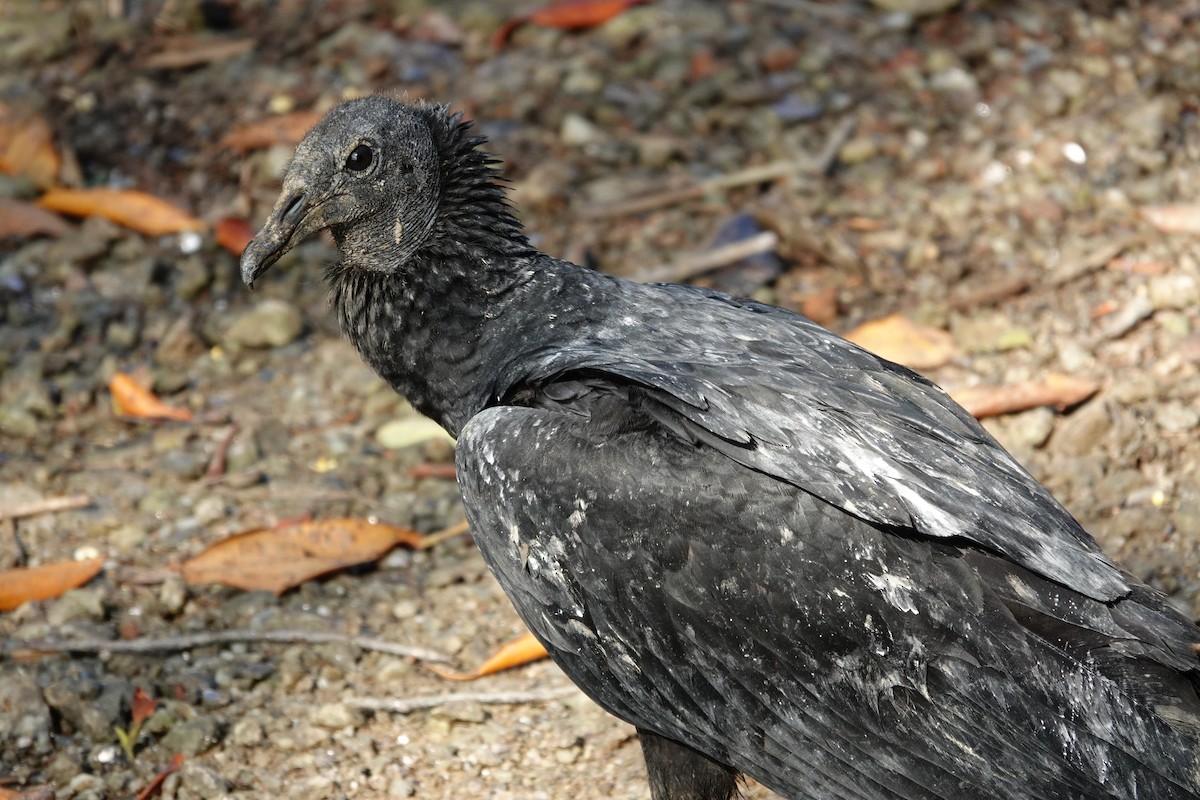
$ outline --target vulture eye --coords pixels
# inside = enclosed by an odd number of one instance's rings
[[[352,151],[347,158],[345,168],[352,171],[363,171],[369,168],[373,161],[373,150],[368,144],[358,144]]]

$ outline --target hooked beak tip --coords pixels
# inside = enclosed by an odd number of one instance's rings
[[[268,220],[243,251],[240,261],[240,270],[242,281],[250,290],[254,289],[255,281],[303,236],[302,224],[309,209],[308,197],[303,193],[299,193],[276,206]]]

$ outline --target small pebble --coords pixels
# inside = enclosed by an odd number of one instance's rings
[[[229,741],[237,746],[246,747],[253,747],[262,743],[266,737],[262,724],[256,719],[243,717],[232,726],[229,736]]]
[[[229,349],[276,347],[285,345],[295,340],[301,332],[303,324],[300,312],[292,305],[277,299],[268,299],[236,318],[225,333],[224,344]]]
[[[842,146],[839,152],[839,160],[846,164],[854,164],[866,161],[875,157],[878,152],[878,148],[873,139],[865,136],[851,139]]]
[[[414,796],[416,792],[415,787],[407,780],[403,778],[394,778],[389,782],[387,790],[388,796],[394,798],[405,798]]]
[[[569,113],[564,116],[560,131],[560,138],[564,144],[574,146],[583,145],[602,141],[607,138],[603,131],[593,123],[576,113]]]
[[[343,703],[328,703],[315,708],[310,715],[310,720],[314,723],[323,727],[337,729],[357,726],[362,720],[362,712]]]

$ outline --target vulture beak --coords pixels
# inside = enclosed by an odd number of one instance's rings
[[[319,219],[313,219],[321,215],[309,215],[312,208],[309,196],[305,192],[285,193],[279,199],[263,227],[247,246],[241,255],[240,266],[242,280],[252,290],[255,280],[289,250],[310,234],[324,225]]]

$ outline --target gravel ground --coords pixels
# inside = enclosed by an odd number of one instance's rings
[[[750,232],[775,232],[777,252],[705,274],[700,281],[804,310],[838,332],[893,312],[950,332],[958,355],[928,374],[947,387],[1008,384],[1056,373],[1097,381],[1101,392],[1067,414],[1043,407],[987,422],[1119,560],[1194,616],[1200,606],[1200,270],[1194,245],[1198,222],[1200,3],[913,3],[943,9],[923,16],[883,9],[903,3],[785,1],[644,4],[584,33],[521,26],[501,51],[489,39],[518,3],[302,2],[298,0],[141,3],[40,3],[0,1],[0,102],[43,114],[68,154],[68,179],[152,191],[211,221],[230,215],[262,221],[292,147],[283,143],[241,154],[218,144],[224,134],[283,110],[326,108],[344,97],[379,90],[450,102],[474,115],[502,158],[523,218],[543,251],[637,277]],[[319,277],[333,250],[322,240],[300,247],[249,295],[236,280],[235,259],[206,235],[199,243],[143,236],[93,218],[59,238],[7,240],[0,250],[0,506],[83,492],[95,500],[88,508],[0,523],[0,569],[98,553],[108,566],[86,587],[0,616],[0,638],[138,639],[252,627],[370,635],[441,651],[470,666],[523,628],[466,537],[423,551],[396,550],[373,565],[307,583],[283,595],[185,584],[168,568],[229,534],[307,515],[369,517],[431,533],[463,518],[452,481],[409,477],[410,467],[453,458],[442,439],[400,447],[385,431],[414,414],[362,365],[336,332]],[[446,702],[406,714],[360,711],[356,699],[555,692],[568,682],[547,662],[466,684],[450,684],[408,660],[347,645],[248,642],[147,654],[81,654],[0,660],[0,788],[52,787],[58,798],[132,798],[179,752],[187,760],[162,786],[162,798],[647,798],[637,740],[576,691],[529,703]],[[140,371],[167,401],[196,410],[199,423],[144,424],[115,418],[105,387],[114,370]],[[131,764],[115,740],[137,687],[160,699]],[[707,180],[783,159],[800,165],[786,177],[722,189]],[[190,44],[247,40],[241,51],[171,67],[154,58]],[[619,207],[644,193],[702,185],[639,213]],[[236,423],[223,479],[203,476]],[[27,182],[2,178],[0,196],[29,196]],[[1172,224],[1147,208],[1169,205]],[[824,172],[803,168],[828,153]]]

